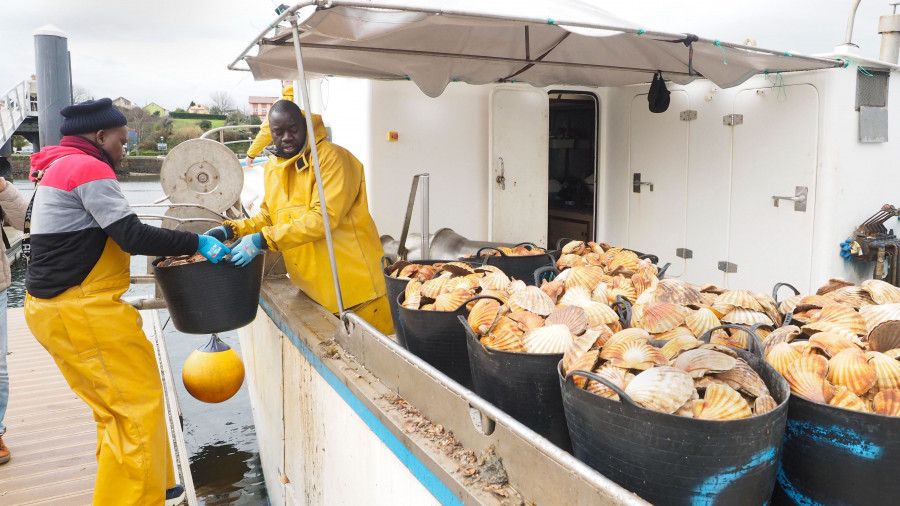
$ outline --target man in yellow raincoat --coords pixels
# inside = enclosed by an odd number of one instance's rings
[[[294,102],[280,100],[274,104],[269,114],[270,127],[276,151],[267,161],[264,172],[265,196],[260,212],[252,218],[230,221],[206,233],[221,240],[240,238],[232,247],[232,262],[244,266],[264,248],[283,252],[286,268],[292,282],[310,297],[333,313],[339,311],[331,274],[321,208],[311,156],[309,139],[316,142],[344,307],[353,311],[385,334],[394,333],[380,261],[383,251],[377,229],[368,209],[363,166],[348,150],[325,140],[326,131],[320,115],[312,115],[314,132],[308,136],[304,114]]]
[[[268,116],[262,121],[259,132],[250,146],[247,151],[246,164],[248,168],[253,164],[253,160],[262,152],[262,150],[272,142],[272,137],[270,129]],[[293,101],[293,85],[288,82],[283,86],[282,96],[281,100]]]

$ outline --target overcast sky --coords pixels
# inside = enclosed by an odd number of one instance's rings
[[[274,20],[277,0],[161,0],[136,2],[101,0],[4,0],[0,16],[0,93],[34,72],[33,30],[50,23],[67,33],[75,85],[82,86],[96,97],[122,95],[142,105],[153,101],[170,110],[195,102],[208,103],[211,92],[226,91],[243,107],[249,95],[276,95],[280,88],[276,81],[254,82],[249,73],[229,71],[225,68],[268,23]],[[596,0],[607,10],[634,21],[649,30],[696,33],[701,36],[739,43],[750,37],[761,47],[807,54],[828,53],[843,40],[852,0]],[[863,0],[857,13],[854,36],[861,55],[877,58],[880,39],[877,33],[878,16],[891,12],[887,0]]]

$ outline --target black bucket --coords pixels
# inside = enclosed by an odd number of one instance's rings
[[[259,255],[246,266],[238,267],[227,261],[215,263],[204,261],[168,267],[157,267],[164,258],[158,258],[152,262],[154,276],[165,301],[173,324],[182,333],[201,334],[218,333],[243,327],[256,319],[264,260],[263,255]]]
[[[465,330],[459,326],[457,317],[468,313],[466,306],[469,302],[484,298],[495,298],[490,296],[476,296],[469,299],[454,311],[428,311],[408,309],[402,306],[406,294],[402,290],[397,299],[399,318],[405,334],[407,349],[468,389],[472,387],[472,381],[467,349]]]
[[[459,320],[467,335],[468,355],[472,373],[473,391],[531,429],[564,450],[572,452],[555,365],[562,360],[563,354],[540,354],[520,353],[491,349],[481,344],[464,317],[460,316]]]
[[[640,407],[628,398],[624,392],[594,373],[576,370],[566,378],[562,376],[561,363],[556,367],[563,394],[563,401],[575,456],[610,479],[654,504],[700,504],[757,505],[768,503],[774,487],[788,407],[789,386],[777,371],[758,355],[744,350],[735,350],[760,375],[778,405],[772,412],[746,419],[727,421],[699,420],[661,413]],[[599,381],[616,390],[622,402],[607,399],[575,386],[573,380],[576,375]]]
[[[555,265],[555,260],[550,253],[539,254],[535,255],[513,256],[509,256],[501,252],[499,249],[491,247],[483,247],[478,250],[474,257],[461,257],[460,260],[467,262],[476,262],[494,266],[500,269],[508,276],[524,282],[529,285],[535,285],[535,271],[542,267]],[[499,253],[499,255],[481,255],[485,250],[493,250]],[[515,246],[528,246],[537,247],[530,243],[521,243]]]
[[[407,349],[406,339],[399,317],[397,300],[400,293],[403,293],[409,281],[408,279],[402,279],[391,277],[387,269],[391,265],[387,256],[382,256],[382,268],[385,281],[388,299],[396,337],[399,344]],[[411,262],[423,265],[432,265],[439,262],[447,262],[443,260],[417,260]]]
[[[793,504],[800,505],[828,504],[879,505],[890,504],[900,500],[900,480],[897,475],[900,464],[900,418],[870,413],[865,413],[817,403],[793,394],[789,402],[781,466],[772,504],[785,505]]]

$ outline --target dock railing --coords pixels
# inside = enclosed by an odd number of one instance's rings
[[[0,96],[0,146],[5,145],[14,134],[17,129],[25,120],[28,116],[37,116],[37,102],[30,97],[29,92],[29,80],[23,80],[18,83],[9,89]]]

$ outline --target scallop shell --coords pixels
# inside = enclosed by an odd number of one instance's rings
[[[572,240],[563,245],[559,252],[563,255],[568,254],[572,254],[581,255],[588,249],[588,245],[583,241]]]
[[[832,296],[836,302],[844,303],[858,310],[862,307],[867,305],[876,304],[869,293],[861,287],[851,286],[847,286],[838,289],[832,292]]]
[[[628,328],[630,329],[625,329],[618,332],[609,337],[604,346],[613,346],[620,342],[637,341],[644,343],[647,343],[651,338],[650,334],[644,330],[639,328]]]
[[[645,343],[638,341],[618,342],[611,346],[607,345],[603,347],[600,354],[600,358],[607,360],[614,366],[629,369],[635,369],[644,370],[652,368],[655,365],[664,365],[668,362],[659,349]]]
[[[591,292],[591,299],[595,301],[601,302],[606,304],[610,304],[609,300],[608,285],[604,283],[598,283]]]
[[[643,292],[651,287],[651,281],[640,274],[636,274],[631,277],[631,281],[637,295],[640,296]]]
[[[489,295],[497,298],[501,300],[505,304],[509,301],[509,295],[506,291],[488,290],[483,290],[478,295]]]
[[[765,356],[766,360],[780,373],[784,375],[789,365],[803,355],[785,342],[781,342],[772,347]]]
[[[454,261],[440,264],[440,269],[446,272],[452,273],[456,275],[466,275],[475,272],[475,268],[471,265],[464,262]]]
[[[671,278],[667,278],[659,281],[653,290],[652,297],[648,302],[668,302],[681,305],[696,305],[701,303],[702,299],[699,290],[690,284],[680,280]]]
[[[593,301],[582,306],[582,308],[586,315],[590,326],[595,326],[601,324],[611,324],[615,322],[618,322],[619,318],[615,311],[605,304]]]
[[[521,340],[527,353],[548,354],[564,353],[574,340],[571,333],[566,325],[558,324],[531,329],[527,330]]]
[[[829,405],[846,409],[864,412],[871,412],[865,401],[845,387],[838,384],[835,389],[834,393],[828,402]]]
[[[565,288],[569,289],[575,286],[581,286],[591,290],[603,280],[605,274],[602,267],[596,266],[583,266],[581,267],[572,267],[569,275],[565,280]]]
[[[511,281],[507,291],[511,296],[526,289],[530,285],[526,285],[525,281],[519,280],[511,279]]]
[[[809,344],[809,342],[805,340],[801,341],[794,341],[789,344],[793,349],[802,354],[804,353]]]
[[[478,273],[479,274],[471,274],[462,276],[458,276],[450,279],[445,286],[448,290],[452,291],[460,288],[472,291],[480,287],[480,281],[482,278],[482,274]]]
[[[886,390],[876,394],[873,400],[873,404],[874,412],[881,415],[892,416],[900,416],[900,391],[896,390]]]
[[[443,293],[438,295],[434,303],[434,310],[439,311],[455,311],[460,308],[465,301],[472,297],[472,295],[468,290],[460,288],[447,293]]]
[[[491,331],[491,333],[495,333],[499,331],[510,331],[520,336],[525,332],[519,327],[517,322],[509,318],[505,315],[499,318],[494,325],[494,327]],[[501,313],[502,315],[502,308]]]
[[[749,337],[747,333],[741,330],[733,330],[731,334],[722,330],[713,332],[710,338],[710,343],[715,344],[719,344],[729,346],[736,348],[744,349],[748,349],[748,341]]]
[[[499,330],[496,329],[489,334],[489,342],[485,342],[485,338],[482,339],[482,343],[495,349],[506,351],[525,352],[525,350],[520,337],[517,333],[507,329]]]
[[[789,365],[783,375],[790,385],[792,392],[802,397],[815,402],[826,403],[824,388],[826,375],[828,371],[828,360],[824,357],[816,355],[802,356]]]
[[[542,327],[546,324],[544,318],[539,315],[523,309],[519,309],[519,310],[511,312],[506,316],[517,323],[518,323],[519,328],[525,331],[536,328]]]
[[[707,331],[722,324],[714,312],[708,308],[702,308],[685,317],[685,323],[695,336],[701,336]]]
[[[404,296],[407,300],[414,295],[420,294],[421,288],[424,284],[416,280],[412,280],[407,283],[404,289]]]
[[[761,415],[770,412],[775,409],[778,405],[777,401],[770,395],[767,394],[756,398],[754,403],[753,410],[754,415]]]
[[[764,313],[778,326],[783,325],[782,316],[778,309],[776,302],[771,296],[761,293],[756,293],[754,296],[762,308]]]
[[[875,387],[878,391],[889,390],[900,390],[900,362],[880,352],[869,351],[865,354],[869,364],[873,366],[876,372],[876,380]]]
[[[732,369],[721,373],[715,373],[715,377],[726,382],[733,388],[754,397],[759,397],[770,393],[765,383],[759,375],[747,362],[742,359],[737,359]]]
[[[564,306],[556,309],[547,317],[546,324],[565,324],[574,335],[579,335],[583,333],[588,326],[588,318],[585,312],[582,308],[575,306]]]
[[[693,410],[694,418],[709,420],[733,420],[745,418],[752,416],[751,410],[747,402],[743,399],[739,393],[729,387],[717,384],[713,384],[708,387],[702,400],[697,400],[693,402]]]
[[[562,254],[556,263],[556,267],[561,270],[570,268],[578,266],[582,266],[586,264],[585,260],[579,255],[573,254]]]
[[[481,299],[476,302],[469,314],[467,320],[470,326],[476,335],[483,335],[488,333],[498,318],[500,313],[500,305],[497,301],[490,299]]]
[[[695,338],[695,334],[688,328],[684,326],[680,326],[665,332],[658,334],[653,335],[653,340],[658,340],[667,341],[679,337],[686,337]]]
[[[690,314],[690,310],[674,303],[666,302],[655,302],[649,304],[643,308],[643,312],[640,323],[640,326],[649,332],[655,334],[670,330],[684,323],[686,315]]]
[[[867,339],[869,349],[875,351],[879,351],[883,352],[900,347],[900,321],[886,321],[879,324],[869,332]]]
[[[849,306],[839,303],[824,307],[820,313],[812,320],[813,323],[820,322],[828,322],[848,329],[858,335],[863,335],[867,333],[867,329],[865,320],[856,310]]]
[[[835,385],[843,385],[856,395],[861,395],[875,385],[877,378],[876,368],[868,363],[862,351],[858,349],[846,349],[835,355],[828,363],[827,379]]]
[[[767,355],[771,349],[773,347],[780,343],[790,343],[796,336],[800,334],[800,328],[793,325],[790,325],[777,328],[763,340],[764,354]]]
[[[731,312],[728,313],[720,319],[724,322],[745,325],[754,325],[758,324],[767,325],[772,325],[775,323],[763,312],[759,312],[739,307],[734,307]]]
[[[816,291],[816,295],[824,295],[832,293],[841,288],[850,286],[854,286],[854,283],[844,280],[840,278],[833,278],[828,280],[826,284],[822,286]]]
[[[592,327],[585,330],[583,335],[588,335],[595,339],[593,347],[602,347],[613,334],[613,332],[607,325],[597,325],[599,326]]]
[[[593,371],[598,375],[608,380],[615,385],[624,390],[627,386],[636,376],[626,369],[619,368],[607,363],[599,367]],[[619,400],[619,396],[611,389],[599,382],[588,380],[585,388],[589,391],[598,395],[615,400]]]
[[[660,350],[663,355],[669,360],[671,360],[678,356],[682,352],[696,348],[703,344],[701,341],[692,336],[682,335],[681,336],[677,336],[667,341]]]
[[[564,291],[564,281],[557,279],[552,281],[548,282],[544,279],[540,287],[543,292],[547,294],[555,304]]]
[[[562,364],[562,370],[564,375],[566,375],[577,367],[583,370],[589,371],[593,369],[593,365],[599,355],[599,350],[591,350],[596,339],[591,335],[586,333],[580,336],[576,336],[564,353]],[[589,365],[584,365],[585,358],[583,357],[590,351],[596,351],[593,354],[593,359]]]
[[[581,286],[574,286],[571,288],[566,290],[558,301],[558,304],[563,305],[576,306],[581,307],[589,303],[594,302],[591,296],[591,292],[588,288]]]
[[[638,256],[634,252],[627,250],[620,250],[614,254],[612,259],[607,266],[609,270],[614,270],[620,266],[633,271],[637,266],[639,260]]]
[[[403,303],[402,301],[402,306],[409,309],[419,309],[422,297],[419,292],[415,292],[407,297],[405,297]]]
[[[645,408],[670,414],[674,412],[692,397],[695,391],[692,379],[690,375],[679,369],[667,366],[659,366],[642,372],[629,382],[625,389],[625,393],[634,401]]]
[[[824,356],[830,358],[836,355],[842,351],[850,348],[859,349],[854,343],[843,336],[828,332],[820,332],[815,334],[810,338],[808,347],[804,350],[804,354],[808,354],[815,350],[821,351]]]
[[[785,314],[793,312],[799,302],[803,297],[803,295],[796,295],[788,298],[784,300],[779,304],[778,308],[781,313]]]
[[[503,272],[492,272],[483,276],[479,281],[479,286],[485,290],[490,290],[505,291],[509,288],[510,281],[509,277]]]
[[[763,308],[750,291],[744,290],[729,290],[718,296],[716,300],[716,304],[727,304],[739,308],[747,309],[753,311],[762,313],[764,312]]]
[[[538,287],[534,286],[527,286],[527,287],[511,295],[509,305],[510,309],[514,311],[518,309],[525,309],[542,316],[547,316],[554,310],[555,306],[549,296]]]
[[[871,279],[863,281],[860,286],[869,293],[876,304],[881,304],[900,303],[900,289],[886,282],[880,280]]]
[[[808,295],[800,299],[795,310],[805,310],[811,308],[821,308],[836,303],[833,299],[820,295]]]
[[[436,299],[441,294],[450,291],[445,287],[451,279],[449,274],[445,275],[442,275],[424,282],[419,292],[424,296],[429,298]]]
[[[710,372],[723,372],[731,369],[736,365],[736,360],[732,357],[714,350],[702,349],[692,349],[680,354],[675,360],[673,364],[676,367],[690,374],[691,378],[699,378]]]

